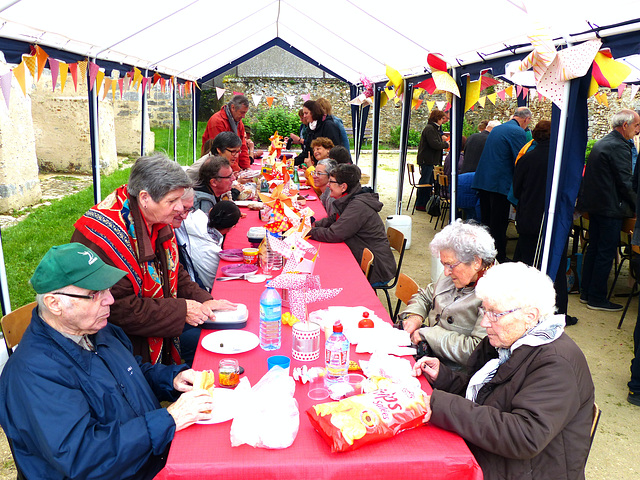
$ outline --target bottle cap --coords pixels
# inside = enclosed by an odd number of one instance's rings
[[[336,321],[334,325],[333,326],[333,332],[343,332],[343,327],[340,321]]]
[[[365,312],[367,311],[363,312],[363,318],[368,318],[369,316],[369,312]]]

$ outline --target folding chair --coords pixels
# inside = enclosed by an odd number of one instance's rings
[[[450,210],[450,198],[449,181],[449,177],[444,174],[440,174],[437,179],[437,182],[440,187],[440,199],[441,213],[440,217],[436,223],[435,229],[437,227],[438,221],[441,221],[441,226],[439,227],[443,229],[445,220],[448,218],[448,214]]]
[[[395,294],[397,301],[395,309],[392,318],[393,323],[396,324],[401,304],[403,303],[407,305],[414,294],[418,292],[419,288],[418,284],[410,277],[408,275],[401,273],[398,278],[398,282],[396,287]]]
[[[413,193],[416,188],[425,188],[432,187],[432,184],[417,184],[415,180],[415,165],[411,163],[407,163],[407,171],[409,182],[412,188],[410,195],[407,206],[407,212],[410,206]],[[417,196],[416,194],[416,199],[413,206],[412,215],[414,214],[416,206]]]
[[[387,236],[390,246],[400,254],[397,265],[396,273],[391,283],[387,285],[374,287],[375,290],[383,290],[387,298],[388,310],[389,314],[392,315],[392,308],[390,296],[388,291],[396,287],[398,280],[405,250],[406,244],[406,239],[402,233],[394,228],[390,227],[387,230]]]
[[[37,306],[36,302],[31,303],[23,306],[6,315],[0,320],[5,342],[7,347],[8,355],[13,354],[13,349],[20,341],[31,320],[33,309]]]
[[[594,414],[590,433],[590,442],[589,451],[590,451],[597,428],[601,414],[601,411],[596,403],[594,401],[593,410]]]
[[[364,248],[361,261],[360,266],[366,278],[368,279],[371,266],[374,260],[374,256],[372,252],[368,248]]]

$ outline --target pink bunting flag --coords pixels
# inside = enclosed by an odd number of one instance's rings
[[[142,80],[142,89],[143,93],[147,93],[147,86],[149,82],[149,78],[147,77],[143,77]]]
[[[618,94],[618,98],[621,98],[624,91],[626,87],[626,85],[625,83],[621,83],[617,88]]]
[[[530,90],[526,87],[522,87],[522,95],[523,99],[526,99],[529,91]]]
[[[78,64],[76,63],[70,63],[72,64],[68,64],[69,70],[71,74],[74,85],[75,90],[77,93],[78,75]]]
[[[226,89],[218,87],[216,87],[217,100],[218,99],[219,101],[224,94],[226,90]]]
[[[245,95],[241,92],[234,91],[233,94],[234,96],[241,95]]]
[[[302,101],[305,102],[309,100],[310,100],[311,96],[308,92],[307,94],[305,94],[301,95]]]
[[[516,85],[516,93],[517,91],[516,98],[518,98],[519,97],[523,89],[523,87],[519,85]]]
[[[12,76],[13,76],[11,71],[8,72],[0,77],[0,84],[7,108],[9,108],[10,98],[11,84]]]
[[[49,67],[51,72],[52,80],[52,91],[56,91],[55,90],[59,73],[59,61],[50,57],[49,56],[48,62],[49,60]]]
[[[93,62],[89,61],[89,72],[90,90],[93,90],[94,85],[97,74],[99,70],[99,66]]]
[[[505,101],[506,95],[505,90],[502,90],[497,92],[497,95],[501,100]]]
[[[542,101],[544,97],[542,95],[539,91],[538,93],[538,101]]]
[[[124,80],[123,78],[119,78],[118,81],[118,86],[119,86],[121,101],[123,97],[124,82]]]

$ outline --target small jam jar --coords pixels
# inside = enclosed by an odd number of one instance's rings
[[[219,383],[221,387],[232,388],[236,387],[239,382],[239,365],[237,360],[233,359],[222,359],[219,363]]]

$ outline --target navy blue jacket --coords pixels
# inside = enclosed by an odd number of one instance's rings
[[[164,466],[164,458],[175,432],[175,422],[166,409],[161,408],[158,400],[173,400],[177,393],[173,388],[173,378],[187,366],[173,366],[141,364],[140,357],[133,357],[130,341],[119,327],[110,324],[91,337],[96,352],[87,351],[45,323],[34,308],[32,320],[15,352],[9,359],[0,378],[0,423],[13,445],[18,466],[28,479],[64,479],[71,478],[94,479],[150,479]]]
[[[472,187],[478,190],[483,190],[508,195],[511,186],[516,156],[527,141],[525,132],[516,120],[511,120],[492,129],[487,139],[478,164]]]

